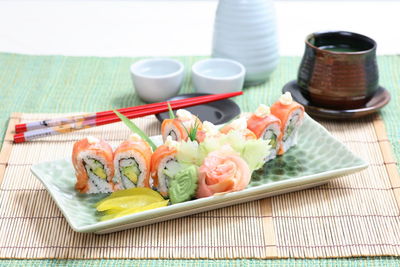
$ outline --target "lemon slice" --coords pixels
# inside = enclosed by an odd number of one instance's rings
[[[158,192],[153,190],[149,188],[129,188],[131,189],[120,190],[112,193],[111,195],[100,201],[96,204],[96,207],[100,206],[104,202],[108,201],[108,200],[121,197],[132,196],[144,195],[147,196],[152,196],[160,201],[164,200],[164,199]]]
[[[169,201],[170,200],[165,200],[157,202],[156,202],[149,204],[145,206],[139,207],[133,207],[129,209],[125,209],[117,213],[109,214],[106,215],[101,218],[101,221],[118,218],[121,217],[132,214],[142,212],[148,210],[154,209],[167,206]]]
[[[153,203],[162,201],[163,199],[164,198],[155,197],[151,195],[133,195],[129,196],[124,196],[112,198],[103,201],[98,205],[97,206],[97,211],[116,210],[131,209],[133,208],[142,207]]]

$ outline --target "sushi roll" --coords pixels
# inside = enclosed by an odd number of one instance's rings
[[[150,187],[150,167],[152,151],[150,145],[145,141],[137,134],[132,134],[127,140],[120,144],[114,153],[115,178],[122,187],[124,189],[135,187]]]
[[[177,141],[186,141],[190,132],[194,129],[198,130],[202,130],[202,124],[198,117],[194,115],[188,111],[184,109],[179,109],[176,113],[176,118],[172,119],[166,119],[162,122],[161,129],[163,140],[165,142],[168,136],[171,136],[172,140]]]
[[[271,113],[275,116],[281,120],[282,142],[279,150],[277,155],[282,155],[292,147],[296,145],[297,141],[297,133],[303,121],[304,117],[304,107],[293,100],[291,94],[287,92],[281,96],[280,99],[271,106]]]
[[[228,124],[224,126],[220,129],[220,132],[224,134],[227,134],[232,131],[235,131],[239,133],[247,140],[257,139],[257,137],[252,131],[247,128],[247,122],[245,117],[241,117],[239,118],[234,120]]]
[[[275,158],[281,145],[282,134],[281,127],[281,121],[276,116],[272,115],[269,107],[265,105],[261,104],[253,114],[252,114],[247,121],[247,128],[253,132],[257,137],[266,140],[270,140],[270,144],[271,148],[269,155],[265,159],[266,162]]]
[[[178,143],[168,136],[167,141],[156,149],[152,156],[151,173],[154,181],[153,186],[162,196],[169,198],[172,204],[180,203],[191,199],[195,196],[198,184],[198,166],[194,164],[193,160],[198,158],[198,145],[197,141],[185,141]]]
[[[94,137],[88,137],[75,143],[73,149],[72,156],[72,160],[76,175],[77,181],[75,186],[76,190],[82,193],[92,194],[95,193],[107,193],[115,191],[119,186],[113,182],[114,173],[113,154],[112,148],[104,140],[100,140]]]
[[[217,126],[212,123],[208,121],[204,121],[202,126],[202,130],[200,130],[197,132],[197,136],[196,140],[200,143],[204,141],[207,138],[217,138],[221,137],[222,133],[219,130]]]
[[[172,175],[178,172],[177,171],[181,168],[176,158],[176,155],[178,151],[178,142],[174,141],[171,136],[168,136],[166,142],[162,145],[157,148],[152,155],[151,160],[151,173],[153,180],[153,186],[159,193],[165,197],[169,196],[168,195],[169,180]]]

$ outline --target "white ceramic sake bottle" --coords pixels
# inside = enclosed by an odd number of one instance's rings
[[[265,82],[277,66],[279,61],[275,11],[272,0],[219,0],[214,26],[212,57],[227,58],[235,60],[243,64],[246,69],[245,86],[249,86],[259,84]]]

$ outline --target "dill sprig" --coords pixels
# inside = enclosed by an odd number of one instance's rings
[[[192,127],[188,130],[183,124],[184,123],[181,123],[185,130],[188,136],[188,137],[191,141],[195,141],[197,137],[198,127],[199,129],[200,124],[196,118],[194,126]]]

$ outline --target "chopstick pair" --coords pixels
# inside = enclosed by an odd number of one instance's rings
[[[94,113],[46,120],[21,124],[17,124],[15,127],[14,143],[20,143],[47,136],[58,134],[71,132],[79,130],[112,123],[120,121],[120,120],[113,110]],[[159,102],[161,103],[156,103],[120,109],[116,110],[130,119],[156,114],[168,111],[168,102]],[[178,109],[206,103],[220,100],[240,95],[244,93],[240,92],[201,96],[179,100],[169,101],[172,109]]]

